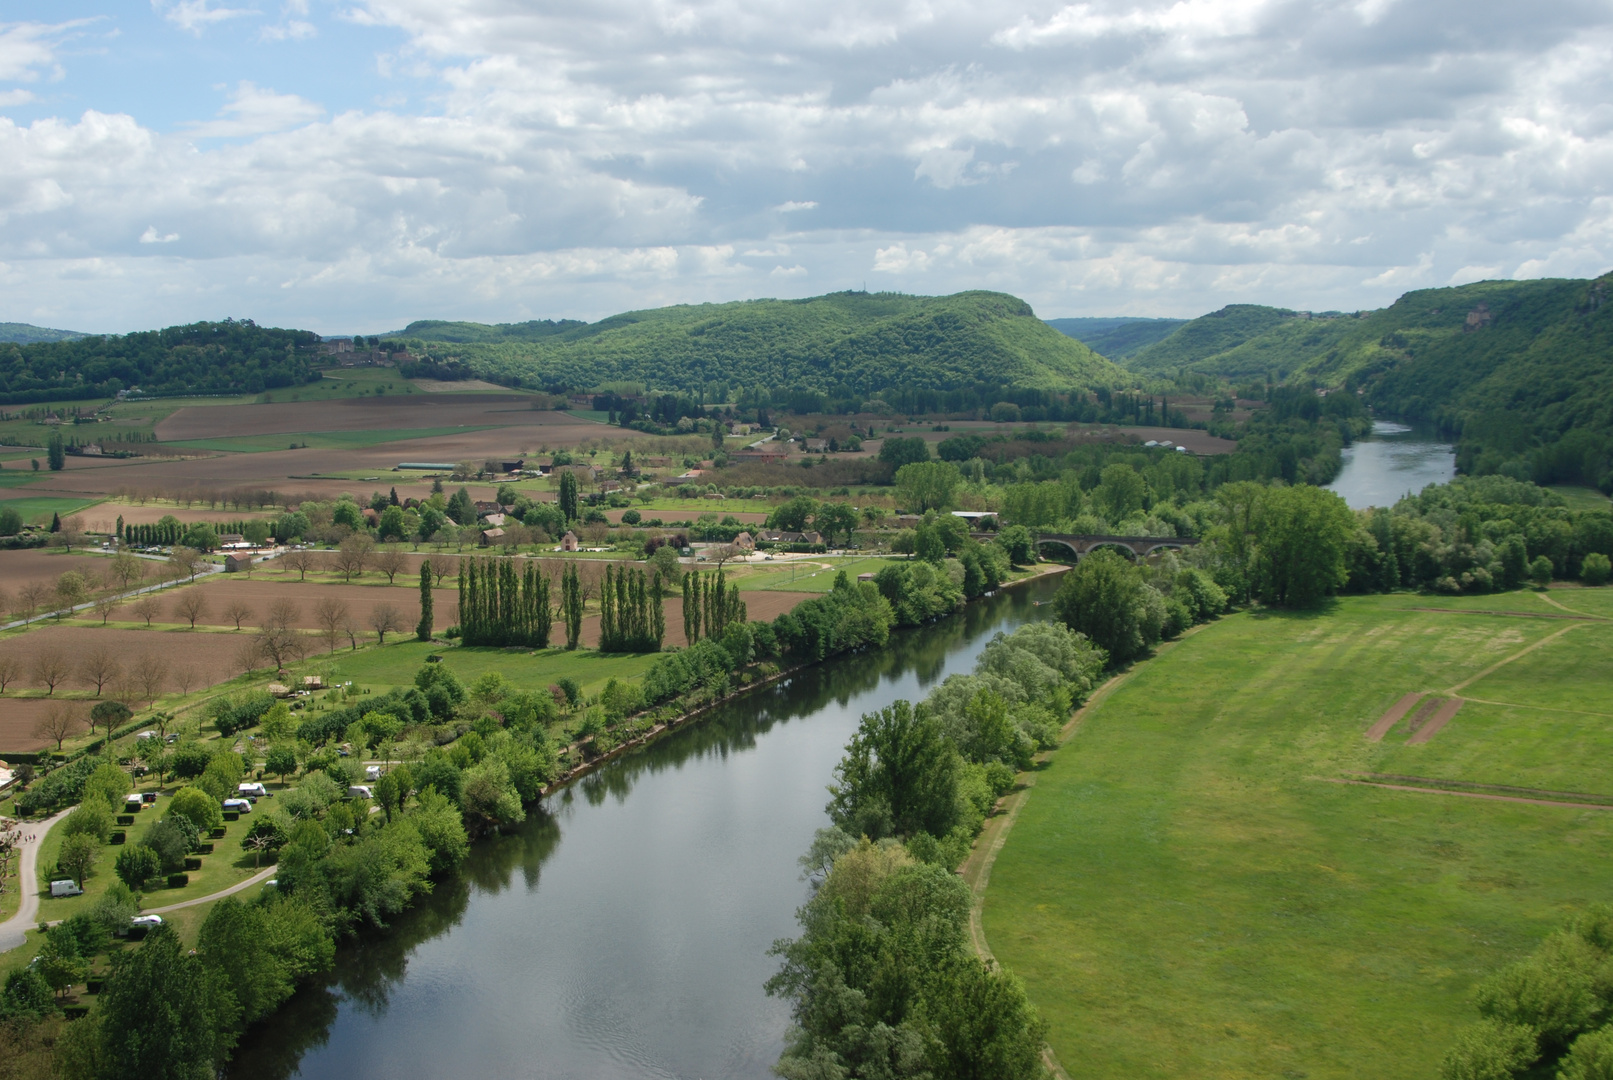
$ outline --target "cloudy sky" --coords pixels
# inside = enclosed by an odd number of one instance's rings
[[[1322,310],[1381,306],[1405,290],[1496,277],[1591,276],[1613,265],[1613,0],[1140,0],[1134,3],[894,0],[5,0],[0,27],[0,319],[112,332],[226,315],[335,333],[392,330],[415,318],[593,318],[635,307],[864,288],[934,294],[985,287],[1022,295],[1043,315],[1194,315],[1236,301]]]

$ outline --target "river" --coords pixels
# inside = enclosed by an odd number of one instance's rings
[[[1338,477],[1326,487],[1342,496],[1352,509],[1393,506],[1404,494],[1420,492],[1426,485],[1449,482],[1455,475],[1455,453],[1452,444],[1441,441],[1430,431],[1388,421],[1374,420],[1371,434],[1342,451],[1343,467]]]
[[[515,833],[476,844],[461,871],[390,928],[342,948],[332,978],[295,996],[284,1009],[248,1034],[235,1054],[235,1077],[386,1078],[752,1078],[769,1077],[788,1022],[788,1007],[762,992],[778,961],[766,955],[772,941],[796,933],[795,911],[808,895],[796,861],[826,821],[827,784],[860,715],[902,698],[917,700],[945,676],[969,670],[994,633],[1049,615],[1055,577],[1005,591],[929,628],[900,633],[879,653],[830,661],[721,707],[706,719],[609,765],[552,797]]]

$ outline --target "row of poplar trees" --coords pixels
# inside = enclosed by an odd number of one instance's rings
[[[643,570],[626,567],[615,570],[607,562],[601,595],[600,652],[652,652],[660,650],[665,636],[665,621],[660,573],[649,579]]]
[[[702,637],[720,638],[729,625],[748,621],[746,605],[740,598],[738,584],[726,584],[724,571],[720,568],[712,575],[703,575],[697,572],[685,575],[683,582],[683,612],[686,641],[692,645]]]
[[[549,582],[534,561],[519,570],[514,560],[489,558],[484,560],[466,559],[461,561],[459,580],[459,609],[461,634],[464,645],[548,647],[552,620]]]

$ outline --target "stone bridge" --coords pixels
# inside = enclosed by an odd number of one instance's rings
[[[1038,547],[1045,545],[1058,545],[1069,549],[1078,560],[1097,548],[1106,547],[1119,547],[1130,551],[1135,558],[1143,558],[1160,549],[1181,549],[1195,545],[1200,542],[1194,538],[1162,537],[1139,537],[1040,533],[1035,535]]]

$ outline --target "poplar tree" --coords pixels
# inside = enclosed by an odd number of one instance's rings
[[[421,641],[430,641],[433,630],[433,595],[431,590],[432,576],[429,564],[423,560],[420,569],[420,595],[421,617],[417,629],[417,638]]]
[[[562,607],[566,630],[566,649],[576,649],[579,643],[583,618],[583,603],[580,584],[575,563],[568,563],[562,579]]]
[[[558,498],[560,510],[568,523],[576,520],[579,516],[579,486],[575,473],[568,469],[561,474]]]

